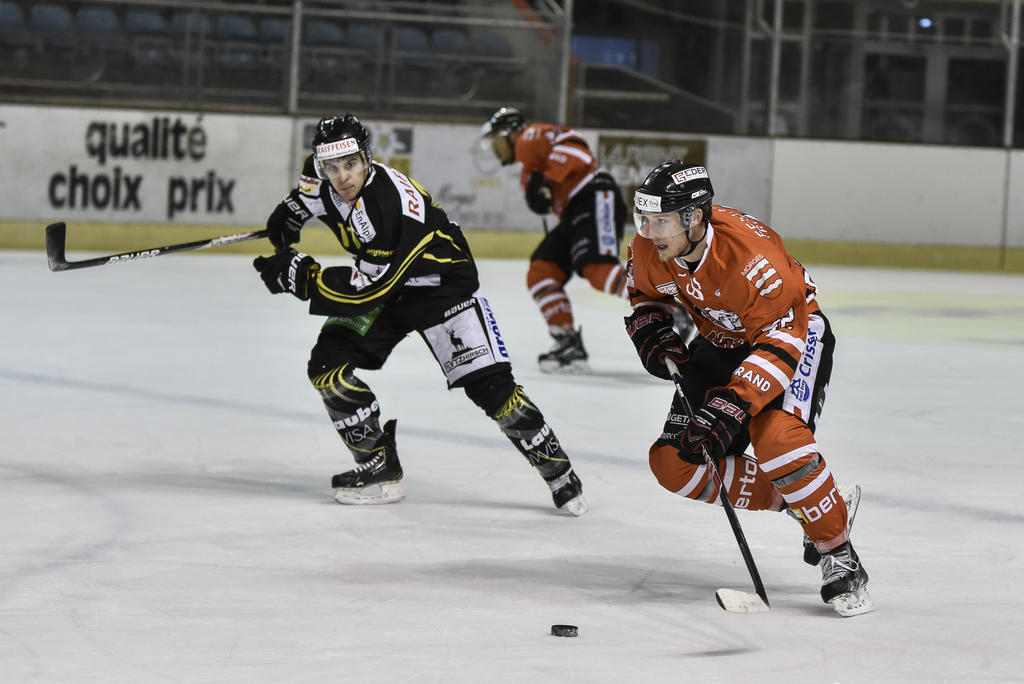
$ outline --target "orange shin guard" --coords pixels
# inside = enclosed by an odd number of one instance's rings
[[[526,278],[528,288],[548,326],[570,329],[574,327],[574,322],[571,303],[563,287],[569,276],[553,262],[541,260],[532,260],[530,264]]]
[[[770,409],[753,417],[750,426],[751,439],[759,458],[759,465],[782,494],[787,505],[802,522],[805,533],[820,551],[826,551],[846,542],[847,510],[826,462],[817,449],[813,434],[802,420],[785,411]]]

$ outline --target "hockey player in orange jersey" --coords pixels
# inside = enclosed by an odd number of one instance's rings
[[[667,357],[679,366],[686,395],[695,412],[692,422],[676,395],[662,434],[649,450],[650,467],[661,485],[675,494],[710,503],[718,501],[718,489],[705,463],[704,449],[717,464],[730,499],[737,509],[787,511],[801,523],[805,536],[804,560],[822,568],[821,598],[844,616],[871,611],[867,575],[849,539],[849,528],[861,496],[858,485],[838,487],[813,435],[831,373],[835,337],[816,300],[817,288],[802,266],[788,254],[779,236],[762,222],[739,211],[712,203],[713,190],[707,168],[674,160],[658,165],[635,192],[633,212],[639,235],[630,243],[628,292],[634,310],[624,323],[647,371],[668,380]],[[672,329],[674,308],[687,307],[699,333],[687,347]],[[748,443],[753,445],[754,457],[743,454]]]
[[[503,107],[494,113],[482,128],[484,136],[503,165],[522,164],[520,181],[529,209],[541,215],[553,212],[560,221],[543,239],[532,254],[527,275],[527,285],[555,341],[554,348],[538,357],[541,371],[565,373],[589,372],[588,356],[583,345],[580,331],[575,325],[571,303],[564,287],[574,272],[586,279],[595,289],[615,296],[625,296],[626,272],[619,259],[620,245],[628,212],[619,187],[610,175],[598,167],[595,157],[582,137],[573,129],[542,123],[528,124],[518,109]]]

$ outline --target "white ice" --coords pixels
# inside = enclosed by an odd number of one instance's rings
[[[722,509],[681,498],[661,489],[647,468],[647,448],[661,430],[673,387],[644,373],[621,326],[626,305],[574,282],[570,289],[596,374],[569,378],[539,374],[534,358],[550,344],[524,284],[525,261],[483,261],[482,280],[514,359],[516,377],[540,407],[573,458],[593,510],[578,520],[557,512],[541,479],[461,391],[446,392],[442,374],[418,337],[403,341],[384,370],[362,374],[378,394],[385,417],[396,417],[407,499],[390,506],[348,507],[333,503],[330,476],[352,466],[305,375],[305,361],[320,324],[294,298],[267,294],[246,256],[185,255],[51,274],[42,253],[0,253],[0,682],[842,682],[999,682],[1022,680],[1024,481],[1020,436],[1023,426],[1024,276],[812,267],[838,339],[835,371],[817,440],[839,482],[859,482],[865,491],[853,537],[870,576],[877,612],[847,620],[836,617],[818,598],[819,570],[802,564],[799,527],[783,514],[739,512],[773,607],[766,615],[726,615],[714,601],[717,587],[750,590],[750,581]],[[549,636],[553,622],[579,625],[576,639]]]

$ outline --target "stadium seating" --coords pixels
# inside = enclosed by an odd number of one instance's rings
[[[83,36],[90,39],[107,39],[119,31],[119,21],[116,13],[110,6],[100,5],[84,5],[77,10],[75,16],[78,27]]]
[[[130,51],[130,67],[134,76],[144,80],[162,76],[174,69],[176,59],[172,52],[167,22],[161,11],[142,7],[132,7],[125,12],[123,25]]]
[[[261,59],[262,47],[260,43],[257,25],[251,16],[226,14],[217,18],[215,26],[216,48],[216,59],[219,77],[231,80],[238,78],[248,79],[258,76],[264,65]]]
[[[17,3],[6,0],[1,0],[0,5],[0,75],[13,77],[22,75],[29,63],[31,48],[33,41],[26,31],[26,18],[23,10]]]
[[[75,37],[73,17],[71,12],[66,6],[47,2],[32,4],[30,12],[29,26],[43,48],[71,49],[75,48]]]
[[[211,104],[274,109],[287,101],[285,89],[290,69],[293,7],[283,0],[223,0],[214,4],[187,0],[0,0],[0,87],[13,94],[45,93],[72,102],[134,102]],[[342,0],[332,3],[305,3],[298,55],[299,107],[312,107],[346,97],[363,111],[442,114],[464,109],[481,97],[481,84],[494,90],[483,109],[490,109],[496,96],[504,100],[519,88],[515,74],[506,79],[492,74],[522,67],[526,61],[514,55],[506,36],[516,32],[463,19],[474,16],[467,0]]]

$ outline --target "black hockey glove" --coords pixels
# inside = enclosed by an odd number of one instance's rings
[[[731,443],[748,422],[750,403],[739,398],[734,390],[723,388],[714,388],[707,392],[704,405],[694,415],[687,428],[680,436],[681,443],[679,455],[684,461],[698,465],[706,464],[703,452],[705,448],[714,463],[727,454]]]
[[[253,264],[267,288],[273,294],[288,292],[303,301],[310,299],[310,288],[315,286],[315,280],[321,268],[314,258],[290,248],[288,248],[269,257],[257,256]]]
[[[268,238],[273,245],[280,251],[285,249],[290,245],[299,241],[301,227],[312,217],[312,213],[306,209],[297,190],[292,190],[275,208],[267,220],[266,227],[269,233]]]
[[[544,177],[540,172],[533,172],[528,179],[525,190],[525,196],[528,207],[534,212],[541,215],[546,214],[550,211],[552,202],[552,195],[551,190]]]
[[[664,311],[654,308],[642,308],[634,311],[632,315],[624,318],[626,330],[636,348],[644,367],[650,374],[663,379],[670,379],[669,371],[665,363],[665,358],[671,358],[679,367],[687,362],[690,356],[684,342],[674,330],[672,317]]]

